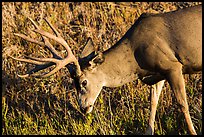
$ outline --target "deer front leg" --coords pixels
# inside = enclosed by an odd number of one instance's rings
[[[161,91],[164,84],[164,81],[166,80],[163,80],[153,85],[151,91],[150,95],[151,97],[150,113],[149,124],[147,129],[145,133],[147,135],[153,135],[154,133],[154,124],[156,112],[158,102]]]
[[[185,117],[185,119],[187,123],[190,134],[195,135],[196,135],[196,131],[195,130],[189,113],[189,109],[186,96],[186,93],[184,80],[181,67],[179,67],[171,71],[170,72],[167,77],[169,83],[176,97],[177,101],[178,102]]]

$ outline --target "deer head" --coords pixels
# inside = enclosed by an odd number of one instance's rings
[[[82,70],[82,74],[73,81],[78,82],[78,84],[76,84],[77,90],[78,91],[79,103],[81,110],[84,113],[88,113],[92,111],[94,103],[98,96],[102,88],[105,84],[105,75],[101,71],[97,69],[97,65],[100,65],[104,60],[102,53],[99,53],[99,54],[89,61],[89,59],[88,58],[88,66],[87,66],[83,69]],[[87,61],[79,61],[82,62],[87,62]],[[89,45],[87,46],[91,46],[93,45]],[[87,58],[86,56],[85,58]]]
[[[91,39],[89,38],[84,49],[78,60],[75,56],[74,56],[70,48],[65,40],[61,37],[59,33],[50,22],[46,19],[45,20],[55,34],[56,35],[54,35],[43,30],[30,18],[28,18],[36,28],[34,32],[41,34],[43,41],[38,41],[27,36],[23,34],[17,34],[15,33],[14,35],[18,36],[30,42],[31,42],[44,46],[49,49],[53,56],[52,58],[38,58],[26,56],[26,59],[18,58],[17,58],[10,56],[12,59],[32,64],[36,65],[34,66],[36,67],[23,75],[17,75],[20,77],[27,77],[32,76],[40,78],[43,78],[48,77],[60,70],[61,68],[66,67],[70,70],[70,75],[74,80],[79,97],[78,101],[81,109],[83,113],[87,113],[92,111],[94,103],[103,86],[103,74],[97,71],[96,70],[96,66],[104,61],[104,59],[102,53],[100,53],[96,54],[93,47],[93,43]],[[58,52],[49,41],[48,38],[53,40],[59,43],[60,44],[65,48],[67,52],[67,56],[63,59]],[[51,71],[47,73],[43,74],[37,74],[38,71],[45,69],[55,64],[55,68]]]

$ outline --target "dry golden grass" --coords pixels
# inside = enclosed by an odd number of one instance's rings
[[[49,52],[38,45],[32,44],[14,36],[13,33],[24,33],[34,38],[40,38],[36,34],[31,31],[33,27],[26,17],[30,17],[39,23],[46,30],[51,31],[43,20],[44,17],[49,19],[57,28],[70,46],[76,56],[79,55],[88,37],[92,38],[96,49],[103,51],[114,45],[125,33],[143,12],[149,12],[153,13],[166,12],[180,8],[200,4],[197,2],[130,2],[110,2],[106,3],[98,2],[79,2],[75,3],[71,2],[61,2],[57,3],[43,2],[32,3],[28,2],[24,3],[18,2],[3,2],[2,5],[2,97],[2,134],[59,134],[141,134],[145,131],[148,121],[150,104],[149,99],[149,95],[150,87],[143,84],[138,80],[114,89],[104,88],[97,99],[93,112],[87,116],[83,116],[80,112],[76,99],[76,92],[73,88],[72,83],[72,79],[68,77],[68,70],[64,68],[51,77],[43,79],[30,78],[24,79],[17,77],[17,74],[21,74],[31,68],[32,66],[17,62],[8,57],[10,55],[18,57],[25,55],[29,55],[39,57],[46,57],[51,56]],[[155,128],[155,134],[188,134],[187,127],[183,116],[177,106],[175,98],[166,82],[160,99],[156,117]],[[194,125],[198,134],[202,134],[202,74],[186,76],[186,86],[190,111]],[[56,49],[63,50],[60,46]]]

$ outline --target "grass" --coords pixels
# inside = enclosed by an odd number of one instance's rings
[[[39,36],[32,32],[33,27],[26,17],[30,17],[39,23],[45,30],[50,31],[50,30],[43,20],[44,17],[48,18],[58,29],[69,45],[76,56],[80,54],[87,39],[91,37],[94,43],[96,49],[103,51],[109,48],[120,39],[139,16],[142,12],[150,12],[154,13],[171,11],[180,8],[200,4],[197,2],[132,2],[127,3],[123,2],[112,2],[106,3],[94,2],[80,2],[74,3],[70,2],[66,3],[62,2],[56,3],[39,2],[35,3],[25,2],[27,3],[15,2],[3,2],[2,5],[2,135],[43,135],[47,134],[52,135],[82,135],[86,134],[97,135],[109,135],[142,134],[146,131],[150,110],[150,86],[144,85],[141,81],[137,80],[117,88],[104,88],[101,92],[95,104],[93,112],[85,116],[81,114],[76,100],[77,94],[73,87],[73,83],[72,79],[68,77],[69,73],[66,68],[61,70],[51,77],[43,79],[31,78],[19,78],[16,74],[22,74],[33,66],[17,62],[8,57],[10,55],[18,57],[25,55],[40,57],[47,57],[51,54],[42,47],[36,45],[25,41],[13,35],[13,33],[24,33],[38,40]],[[188,134],[187,126],[183,116],[169,87],[167,82],[161,94],[156,116],[155,127],[155,134]],[[191,116],[196,130],[198,134],[202,134],[202,73],[197,75],[185,76],[189,107]],[[63,50],[61,46],[57,46],[57,50]]]

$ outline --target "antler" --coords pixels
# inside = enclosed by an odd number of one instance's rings
[[[17,75],[20,77],[26,77],[30,76],[41,77],[47,77],[55,73],[59,70],[65,66],[70,63],[74,63],[74,64],[76,67],[76,75],[79,76],[81,75],[81,71],[79,63],[75,56],[73,54],[71,50],[66,41],[62,38],[58,32],[48,20],[46,18],[45,20],[48,24],[55,34],[56,35],[54,35],[43,30],[30,18],[28,19],[32,22],[36,29],[32,31],[39,33],[40,35],[41,33],[44,42],[38,41],[34,39],[30,38],[23,34],[18,34],[14,33],[14,35],[18,36],[26,40],[37,44],[43,46],[47,47],[52,54],[53,56],[53,58],[38,58],[25,56],[29,59],[22,59],[9,56],[15,60],[24,62],[32,64],[35,64],[35,68],[28,72],[27,74],[23,75]],[[67,53],[67,57],[63,58],[60,56],[53,46],[49,41],[48,38],[52,39],[58,42],[59,43],[66,49]],[[51,66],[56,64],[55,68],[51,71],[47,73],[43,74],[35,74],[39,71],[47,68]]]

